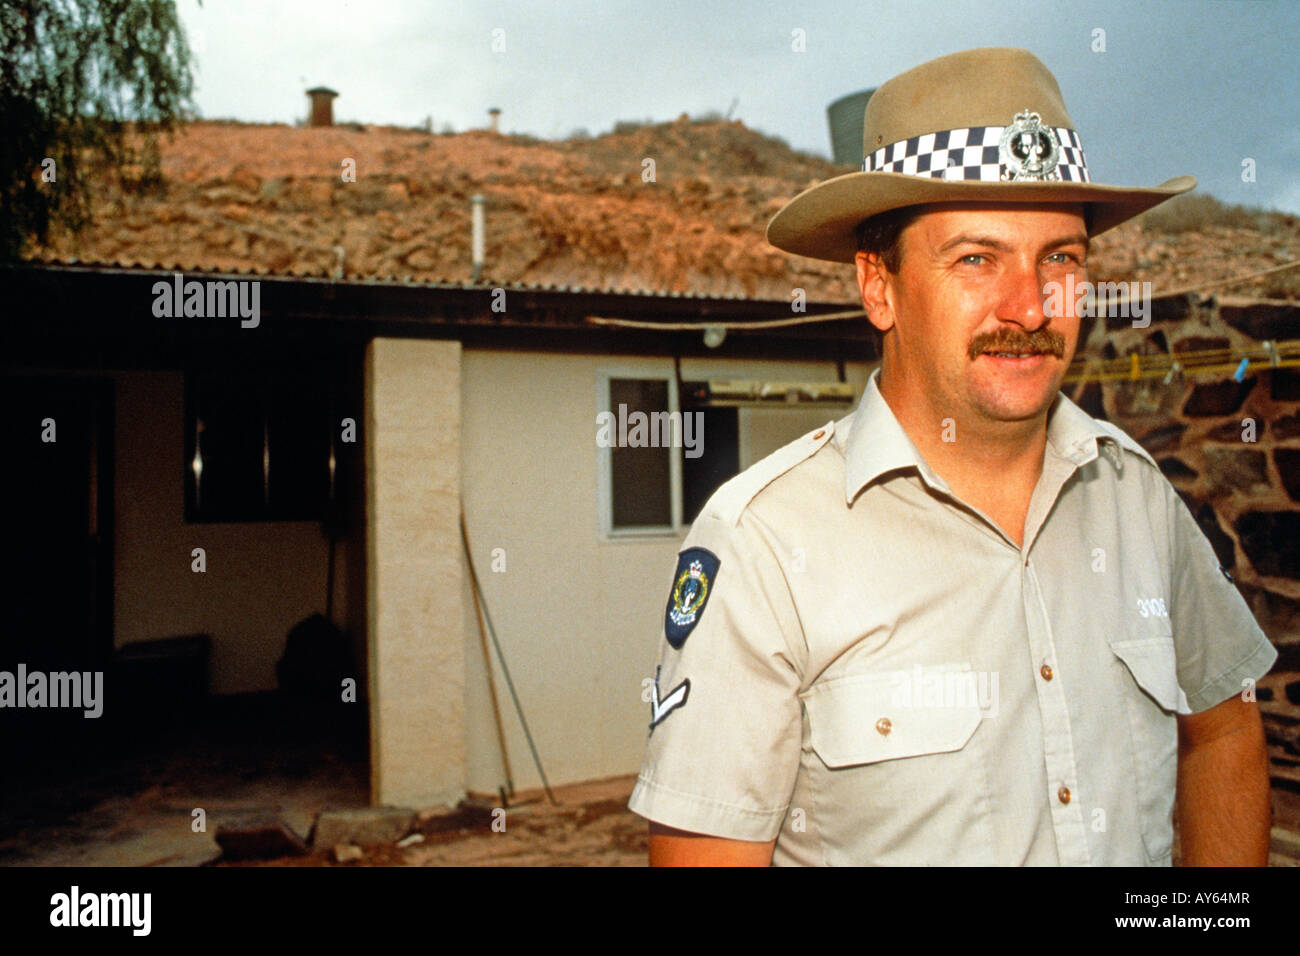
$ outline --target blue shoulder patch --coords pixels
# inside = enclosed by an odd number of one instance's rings
[[[694,547],[680,553],[667,606],[664,625],[666,638],[672,647],[680,649],[702,615],[714,585],[721,560],[707,549]]]

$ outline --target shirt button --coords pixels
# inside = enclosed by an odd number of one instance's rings
[[[878,719],[875,725],[877,731],[882,735],[888,735],[892,729],[892,723],[887,717],[883,717]]]
[[[1067,786],[1062,785],[1058,790],[1057,794],[1059,801],[1063,804],[1069,804],[1071,797],[1071,793]]]
[[[1050,681],[1053,677],[1053,670],[1048,664],[1044,663],[1040,669],[1040,674],[1045,681]]]
[[[819,430],[813,435],[813,439],[816,440],[822,438],[825,433],[825,430]]]

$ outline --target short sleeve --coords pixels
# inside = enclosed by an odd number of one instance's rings
[[[643,817],[670,827],[732,839],[767,842],[777,836],[787,810],[799,764],[802,741],[802,715],[798,695],[806,649],[784,571],[760,523],[746,510],[735,526],[706,511],[686,538],[668,589],[654,695],[648,714],[651,724],[643,766],[628,807]],[[707,576],[711,565],[713,572],[704,601],[692,621],[693,602],[682,593],[696,594],[701,570]]]
[[[1278,653],[1256,621],[1250,609],[1214,553],[1213,548],[1177,492],[1166,482],[1165,490],[1170,520],[1172,579],[1170,616],[1176,650],[1178,678],[1193,713],[1206,710],[1241,692],[1246,685],[1263,677],[1275,662]]]

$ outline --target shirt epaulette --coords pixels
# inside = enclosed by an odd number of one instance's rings
[[[1138,455],[1149,463],[1159,471],[1158,464],[1148,451],[1124,431],[1110,422],[1095,418],[1096,425],[1112,437],[1122,447]]]
[[[833,437],[834,421],[829,422],[773,452],[719,487],[710,500],[706,509],[707,513],[731,526],[736,524],[747,506],[762,489],[822,448]]]

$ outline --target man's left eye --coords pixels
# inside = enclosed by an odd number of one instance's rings
[[[969,254],[961,258],[960,262],[964,264],[977,265],[982,264],[985,257],[981,254]]]
[[[1048,256],[1047,261],[1061,264],[1076,263],[1079,261],[1073,254],[1064,252],[1058,252]]]

